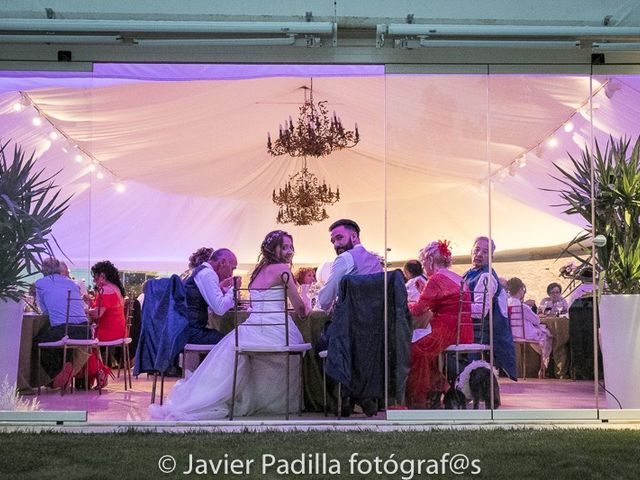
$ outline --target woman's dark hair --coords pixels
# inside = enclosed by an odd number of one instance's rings
[[[524,282],[520,279],[517,277],[513,277],[507,281],[507,290],[510,295],[513,296],[518,293],[518,292],[521,288],[525,288]]]
[[[546,291],[548,295],[551,295],[551,291],[555,288],[558,288],[562,293],[562,287],[559,283],[555,282],[552,282],[547,286]]]
[[[407,261],[402,268],[412,276],[409,278],[414,278],[423,275],[423,270],[422,266],[419,261],[414,259]]]
[[[95,264],[91,267],[91,272],[93,276],[100,274],[104,274],[107,281],[117,286],[121,293],[124,298],[125,294],[125,290],[120,280],[120,275],[118,269],[109,261],[102,261]]]
[[[293,239],[290,234],[282,230],[276,230],[268,233],[261,245],[258,261],[251,275],[249,285],[251,285],[254,280],[262,269],[266,266],[272,264],[282,263],[282,261],[276,254],[276,249],[279,245],[282,248],[284,236]]]

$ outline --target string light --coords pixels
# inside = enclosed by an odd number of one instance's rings
[[[53,120],[34,102],[27,92],[20,91],[21,98],[12,105],[14,112],[20,112],[31,105],[38,114],[31,119],[34,126],[41,126],[44,121],[48,122],[52,129],[48,135],[49,139],[53,141],[63,138],[67,141],[61,148],[62,152],[68,154],[73,150],[78,151],[74,156],[75,162],[82,163],[87,159],[91,162],[88,167],[88,172],[95,172],[96,178],[102,181],[107,171],[116,180],[113,184],[118,192],[121,193],[125,191],[125,185],[117,176],[98,159],[79,145],[76,141],[61,128],[57,126]],[[51,144],[50,140],[46,140],[49,148]]]
[[[573,132],[571,139],[578,145],[582,147],[585,143],[585,139],[575,132],[574,117],[579,115],[590,121],[592,112],[600,108],[600,103],[594,100],[600,92],[606,93],[605,87],[610,84],[610,81],[599,86],[585,102],[576,109],[565,122],[546,135],[543,140],[519,156],[509,164],[498,169],[491,174],[481,182],[496,176],[502,182],[508,174],[515,177],[517,171],[515,167],[523,168],[527,165],[526,155],[532,152],[541,160],[545,156],[547,147],[554,148],[559,145],[557,134],[561,129],[568,133]],[[613,87],[609,87],[610,99],[621,86],[616,83]]]

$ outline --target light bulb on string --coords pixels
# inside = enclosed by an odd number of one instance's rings
[[[99,171],[96,174],[97,179],[101,180],[105,177],[104,176],[103,172]]]
[[[42,119],[38,116],[32,118],[32,124],[35,126],[40,126],[42,123]]]
[[[573,131],[574,129],[574,125],[572,121],[567,121],[569,122],[566,122],[563,128],[565,132],[569,133]]]
[[[115,188],[118,193],[124,193],[125,189],[125,187],[124,183],[120,182],[116,182],[118,183],[115,183]]]
[[[554,135],[555,136],[551,136],[546,142],[549,147],[554,148],[558,146],[559,142],[556,136]]]
[[[88,167],[89,171],[91,172],[95,171],[97,167],[96,166],[94,163],[91,163]]]
[[[76,154],[74,158],[76,162],[81,163],[84,161],[84,157],[80,154]]]
[[[57,140],[60,136],[56,130],[50,132],[49,137],[52,140]]]
[[[21,112],[23,109],[23,105],[19,101],[14,103],[13,102],[12,109],[16,112]]]

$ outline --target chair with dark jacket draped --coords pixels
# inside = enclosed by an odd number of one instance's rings
[[[350,414],[354,403],[359,403],[368,416],[374,415],[384,403],[385,393],[385,375],[389,381],[389,403],[402,405],[409,367],[411,336],[411,319],[407,305],[407,292],[401,270],[387,272],[387,322],[385,330],[385,273],[365,275],[347,275],[341,281],[339,295],[330,326],[327,330],[328,348],[326,373],[340,384],[342,392],[342,414]],[[387,336],[388,353],[385,360],[385,331]]]
[[[169,278],[149,280],[145,286],[144,291],[145,298],[142,309],[141,330],[135,357],[134,376],[143,373],[154,373],[154,380],[151,396],[151,403],[155,402],[156,387],[158,373],[161,377],[160,404],[162,404],[164,389],[164,376],[166,372],[173,364],[174,360],[183,349],[187,339],[187,308],[183,284],[179,276],[173,275]]]

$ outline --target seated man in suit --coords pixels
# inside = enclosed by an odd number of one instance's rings
[[[216,344],[224,337],[218,330],[208,328],[208,307],[217,315],[222,315],[234,306],[233,272],[237,266],[237,258],[231,250],[224,248],[213,251],[209,259],[194,269],[191,274],[184,282],[189,324],[187,328],[187,343],[198,344]],[[185,359],[184,366],[187,371],[195,370],[194,359]]]
[[[463,277],[474,297],[474,302],[471,306],[471,315],[474,320],[474,342],[490,345],[489,330],[489,311],[492,310],[493,324],[493,342],[495,366],[503,370],[509,378],[517,381],[517,375],[515,359],[515,350],[508,315],[507,298],[506,291],[500,283],[498,275],[493,269],[489,270],[489,247],[492,253],[495,251],[495,243],[487,237],[481,236],[476,238],[471,254],[472,268],[465,273]],[[485,304],[481,305],[486,286]]]

